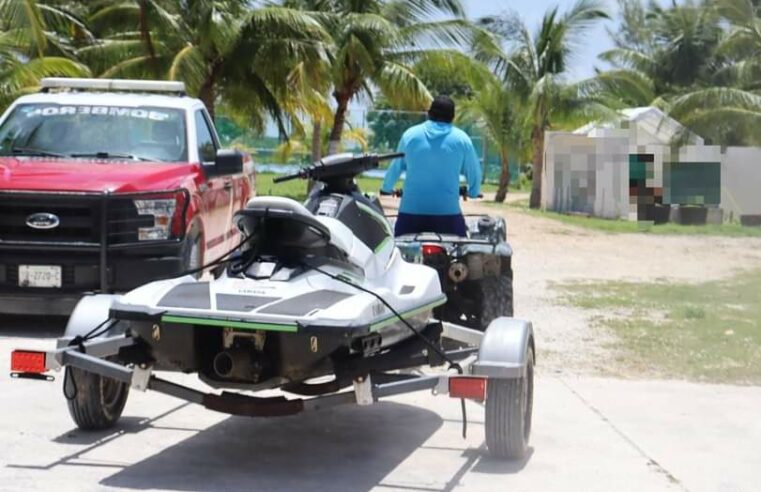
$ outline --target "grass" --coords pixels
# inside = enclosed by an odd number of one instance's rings
[[[572,226],[584,228],[606,233],[643,233],[659,235],[692,235],[738,237],[761,237],[761,227],[747,227],[732,223],[727,223],[719,225],[683,225],[672,223],[655,225],[646,223],[616,219],[608,219],[578,215],[565,214],[549,211],[537,210],[528,208],[528,200],[521,200],[507,204],[488,203],[492,206],[516,208],[535,216],[551,219]]]
[[[557,286],[567,302],[578,307],[605,312],[595,323],[612,330],[620,343],[617,347],[622,349],[622,366],[633,373],[682,378],[699,381],[724,382],[743,384],[761,384],[761,270],[742,274],[727,280],[696,284],[606,282],[593,284],[568,283]]]
[[[281,183],[273,183],[273,179],[278,175],[271,173],[257,173],[256,178],[257,196],[273,195],[289,197],[302,202],[306,197],[306,192],[307,182],[303,180],[294,180]],[[377,194],[383,181],[377,178],[359,177],[358,182],[360,189],[364,192]],[[486,193],[496,191],[496,185],[487,183],[482,186],[482,191]]]

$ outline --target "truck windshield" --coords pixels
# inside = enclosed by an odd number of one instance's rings
[[[178,109],[146,106],[132,107],[93,105],[46,104],[19,104],[0,126],[0,155],[36,155],[60,157],[90,157],[104,159],[127,159],[141,161],[187,162],[187,152],[184,111]]]

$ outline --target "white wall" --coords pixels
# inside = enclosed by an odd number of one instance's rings
[[[721,203],[725,220],[739,220],[740,215],[761,214],[761,148],[729,147],[723,152],[719,146],[690,145],[677,148],[648,142],[644,145],[629,145],[630,140],[623,135],[611,133],[604,137],[595,137],[563,132],[548,132],[545,141],[545,171],[542,186],[542,208],[562,212],[579,212],[607,218],[636,218],[636,209],[630,209],[628,193],[629,154],[654,154],[655,175],[647,184],[653,187],[663,187],[663,163],[667,161],[694,162],[722,162]]]
[[[755,147],[727,147],[724,153],[722,161],[722,186],[721,205],[724,210],[724,218],[738,220],[740,215],[756,215],[761,214],[761,148]]]

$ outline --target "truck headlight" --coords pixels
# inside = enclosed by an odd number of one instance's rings
[[[139,200],[135,199],[134,204],[140,216],[154,216],[154,223],[152,227],[142,227],[138,229],[138,238],[140,241],[161,240],[169,239],[171,234],[171,229],[173,217],[176,209],[176,199],[151,199]]]

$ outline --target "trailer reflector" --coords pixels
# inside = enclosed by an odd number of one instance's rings
[[[449,378],[449,394],[451,398],[468,399],[479,401],[485,401],[487,394],[487,379],[482,377],[464,377],[454,376]]]
[[[40,374],[46,372],[46,352],[34,351],[14,350],[11,355],[11,371],[15,373],[35,373]]]

